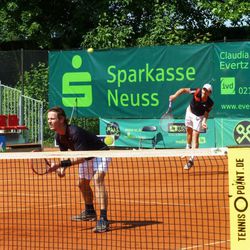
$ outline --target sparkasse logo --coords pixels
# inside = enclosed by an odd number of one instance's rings
[[[65,107],[89,107],[92,105],[93,101],[92,84],[91,86],[92,80],[91,73],[82,71],[78,72],[67,72],[63,74],[62,81],[62,102]],[[82,65],[82,59],[79,55],[75,55],[72,59],[72,67],[76,70],[80,69]]]

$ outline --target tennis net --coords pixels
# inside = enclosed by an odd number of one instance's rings
[[[177,149],[173,150],[128,150],[73,152],[2,153],[0,161],[0,217],[0,249],[115,249],[160,249],[164,250],[207,249],[230,249],[228,181],[228,161],[225,149],[210,149],[182,150]],[[72,166],[66,170],[66,177],[60,178],[54,173],[43,175],[37,175],[30,168],[32,164],[42,163],[46,159],[51,162],[57,162],[67,158],[74,159],[84,157],[107,157],[111,159],[105,179],[105,184],[108,195],[108,219],[110,223],[110,229],[104,233],[93,233],[92,229],[96,226],[96,221],[73,221],[71,217],[78,214],[86,207],[78,186],[78,166]],[[195,155],[195,165],[190,170],[184,170],[183,167],[191,155]],[[94,193],[94,205],[99,219],[100,208]],[[90,181],[91,187],[95,190],[94,183]]]

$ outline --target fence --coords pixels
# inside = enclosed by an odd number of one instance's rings
[[[0,113],[6,115],[14,114],[18,115],[19,121],[19,125],[25,125],[28,129],[22,132],[22,135],[24,138],[25,143],[32,143],[43,144],[43,102],[26,96],[22,95],[21,91],[4,85],[0,83]]]

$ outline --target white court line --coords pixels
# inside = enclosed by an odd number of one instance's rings
[[[27,178],[17,179],[12,178],[14,179],[0,179],[1,184],[2,183],[7,182],[15,182],[13,181],[19,182],[17,181],[21,182],[19,181],[31,180],[35,181],[39,180],[43,181],[42,180],[40,177],[31,177]]]
[[[117,200],[127,203],[134,202],[134,203],[147,204],[160,205],[164,205],[179,206],[194,207],[198,206],[197,205],[186,203],[185,204],[179,203],[170,203],[166,202],[166,203],[159,202],[145,201],[138,200],[118,199],[114,199]],[[221,207],[219,208],[229,209],[229,207]],[[112,198],[111,199],[112,201]]]
[[[194,207],[197,205],[186,203],[170,203],[166,202],[164,203],[160,202],[146,201],[141,200],[123,199],[119,199],[115,198],[114,201],[118,201],[126,203],[135,203],[145,205],[143,204],[150,205],[162,205],[177,206],[190,207]],[[46,197],[50,198],[56,196],[49,192],[45,194],[45,193],[40,194],[38,193],[13,193],[13,192],[10,194],[15,195],[16,195],[20,197],[42,197],[46,198]],[[46,207],[43,208],[48,208],[61,207],[65,205],[67,205],[66,206],[70,204],[71,205],[72,203],[64,203],[60,204]],[[6,192],[0,192],[0,195],[2,195],[6,194]],[[224,207],[222,208],[229,209],[229,207],[228,207]],[[27,208],[27,210],[30,210],[32,208]],[[83,202],[79,202],[80,205]],[[25,208],[24,208],[20,210],[25,210]],[[4,212],[6,211],[1,211],[0,209],[0,212]],[[14,211],[16,210],[12,210],[10,211]],[[78,204],[76,203],[74,203],[74,204]],[[112,198],[111,199],[112,201]]]
[[[205,245],[200,245],[192,246],[185,248],[180,248],[180,250],[186,250],[193,249],[202,248],[206,246],[211,246],[221,244],[226,244],[231,241],[229,240],[225,241],[220,241],[209,243],[203,244]]]
[[[165,205],[180,206],[187,206],[189,207],[194,206],[194,205],[186,203],[187,204],[177,203],[170,203],[154,202],[150,201],[146,202],[148,201],[137,200],[125,199],[127,200],[123,199],[114,199],[120,201],[127,203],[131,203],[131,202],[135,203],[146,204],[161,205]]]
[[[11,192],[11,193],[12,198],[13,196],[24,197],[51,197],[54,195],[49,195],[45,193],[42,194],[38,193],[15,193],[13,191],[12,193],[10,189],[9,192]],[[6,195],[6,192],[0,192],[0,195]]]
[[[140,204],[163,205],[182,206],[193,206],[190,204],[185,204],[171,203],[167,203],[155,202],[149,201],[149,202],[138,200],[131,200],[119,199],[115,199],[116,201],[120,201],[126,203],[135,203]],[[4,210],[0,210],[0,213],[6,213],[30,210],[35,209],[40,209],[41,207],[34,207],[30,208],[20,208]],[[53,197],[51,196],[47,196],[43,194],[29,193],[12,193],[12,194],[25,197],[25,196],[30,197]],[[72,205],[72,203],[62,203],[60,204],[47,206],[43,206],[42,208],[47,209]],[[79,202],[80,205],[83,202]],[[3,192],[0,194],[4,194]],[[73,203],[76,204],[78,203]]]
[[[12,209],[0,210],[0,213],[9,213],[23,211],[36,210],[40,210],[42,208],[48,209],[52,208],[61,207],[65,206],[72,205],[71,203],[62,203],[60,204],[48,206],[38,207],[22,208]]]

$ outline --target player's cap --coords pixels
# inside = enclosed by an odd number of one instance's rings
[[[211,85],[207,83],[205,84],[204,84],[203,88],[204,88],[211,92],[212,94],[213,89]]]

